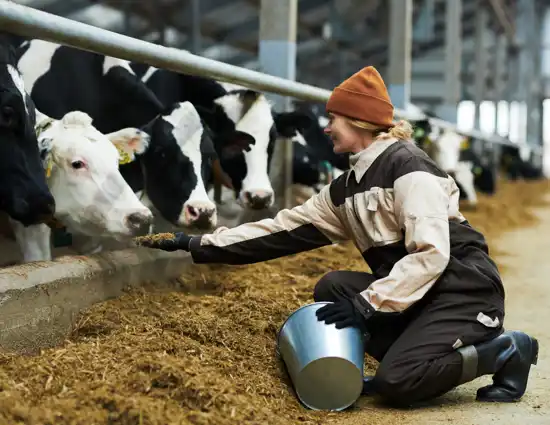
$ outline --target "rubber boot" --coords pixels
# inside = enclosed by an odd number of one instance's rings
[[[512,402],[520,400],[526,390],[531,364],[536,365],[538,358],[538,341],[523,332],[517,331],[508,331],[489,341],[480,344],[464,347],[458,350],[463,359],[463,371],[460,384],[471,381],[479,376],[493,374],[493,384],[478,389],[476,400],[486,402]]]

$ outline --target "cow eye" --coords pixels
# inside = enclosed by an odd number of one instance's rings
[[[73,161],[72,164],[71,163],[73,169],[80,169],[85,167],[85,165],[83,161],[77,160],[75,161]]]

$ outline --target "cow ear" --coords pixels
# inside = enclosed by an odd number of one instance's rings
[[[120,156],[119,165],[126,164],[135,161],[135,155],[143,154],[149,146],[150,138],[149,134],[139,129],[130,127],[105,135],[112,142],[119,152]]]
[[[287,112],[283,113],[274,113],[274,121],[277,131],[281,136],[286,137],[294,137],[296,130],[303,130],[309,128],[313,123],[313,119],[308,115],[304,113],[300,112]]]
[[[229,134],[224,134],[217,137],[216,144],[221,151],[220,155],[221,159],[230,159],[245,151],[247,152],[251,150],[251,145],[255,145],[255,138],[251,135],[245,132],[239,131],[235,131]]]

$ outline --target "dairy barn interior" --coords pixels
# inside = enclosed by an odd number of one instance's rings
[[[40,150],[27,143],[44,181],[55,200],[56,212],[46,223],[24,225],[3,207],[0,248],[0,424],[220,424],[510,424],[550,424],[550,365],[546,347],[550,344],[548,287],[550,240],[550,161],[545,149],[550,139],[550,1],[538,0],[0,0],[0,27],[16,45],[17,80],[8,64],[8,73],[45,116],[29,114],[30,100],[25,101],[26,118],[34,127]],[[282,355],[281,330],[295,311],[314,302],[313,287],[326,273],[337,270],[370,271],[358,248],[349,240],[249,265],[195,264],[186,250],[171,252],[135,246],[130,232],[207,234],[219,228],[272,218],[281,210],[301,205],[347,171],[348,159],[335,156],[323,131],[328,122],[325,104],[335,86],[370,64],[380,71],[395,109],[394,120],[407,119],[414,127],[413,141],[458,184],[461,214],[485,237],[506,291],[504,329],[525,331],[540,343],[538,363],[531,368],[526,394],[516,403],[480,403],[475,390],[492,382],[489,374],[459,386],[436,399],[407,408],[387,406],[374,397],[356,394],[344,409],[318,409],[305,405],[304,393],[322,398],[318,375],[331,375],[330,365],[301,376],[308,362],[331,355],[319,346],[339,343],[340,336],[316,340],[317,328],[299,333],[317,348],[291,340]],[[130,74],[150,92],[160,69],[213,80],[218,87],[243,93],[243,116],[237,116],[233,127],[256,136],[250,153],[237,152],[244,160],[230,164],[242,178],[237,186],[222,179],[232,172],[202,155],[204,120],[196,122],[205,94],[193,78],[167,89],[166,98],[192,92],[195,99],[169,113],[156,112],[140,121],[132,111],[144,112],[137,94],[122,92]],[[129,163],[148,156],[160,139],[177,150],[161,152],[159,161],[141,161],[144,187],[132,180]],[[311,117],[309,130],[281,131],[276,117],[298,111]],[[368,354],[340,379],[376,374],[379,362]],[[97,166],[82,185],[73,178],[75,169]],[[268,146],[267,135],[274,121],[279,134]],[[24,206],[24,184],[11,203]],[[173,168],[194,168],[191,181]],[[24,159],[4,155],[5,167]],[[214,181],[199,176],[209,165]],[[67,112],[55,107],[65,101]]]

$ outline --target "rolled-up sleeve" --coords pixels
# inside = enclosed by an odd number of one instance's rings
[[[350,239],[338,216],[330,196],[328,184],[317,194],[312,197],[303,204],[291,209],[282,210],[272,219],[266,219],[255,222],[243,224],[233,228],[220,228],[211,234],[193,237],[190,242],[190,252],[195,263],[252,264],[317,248]]]
[[[394,211],[400,226],[404,231],[407,254],[393,266],[388,276],[375,281],[369,288],[356,297],[355,302],[363,314],[367,318],[378,312],[382,313],[401,312],[422,298],[446,269],[450,258],[450,241],[448,211],[450,199],[448,189],[449,182],[447,178],[437,176],[426,171],[414,171],[399,177],[394,184]]]

